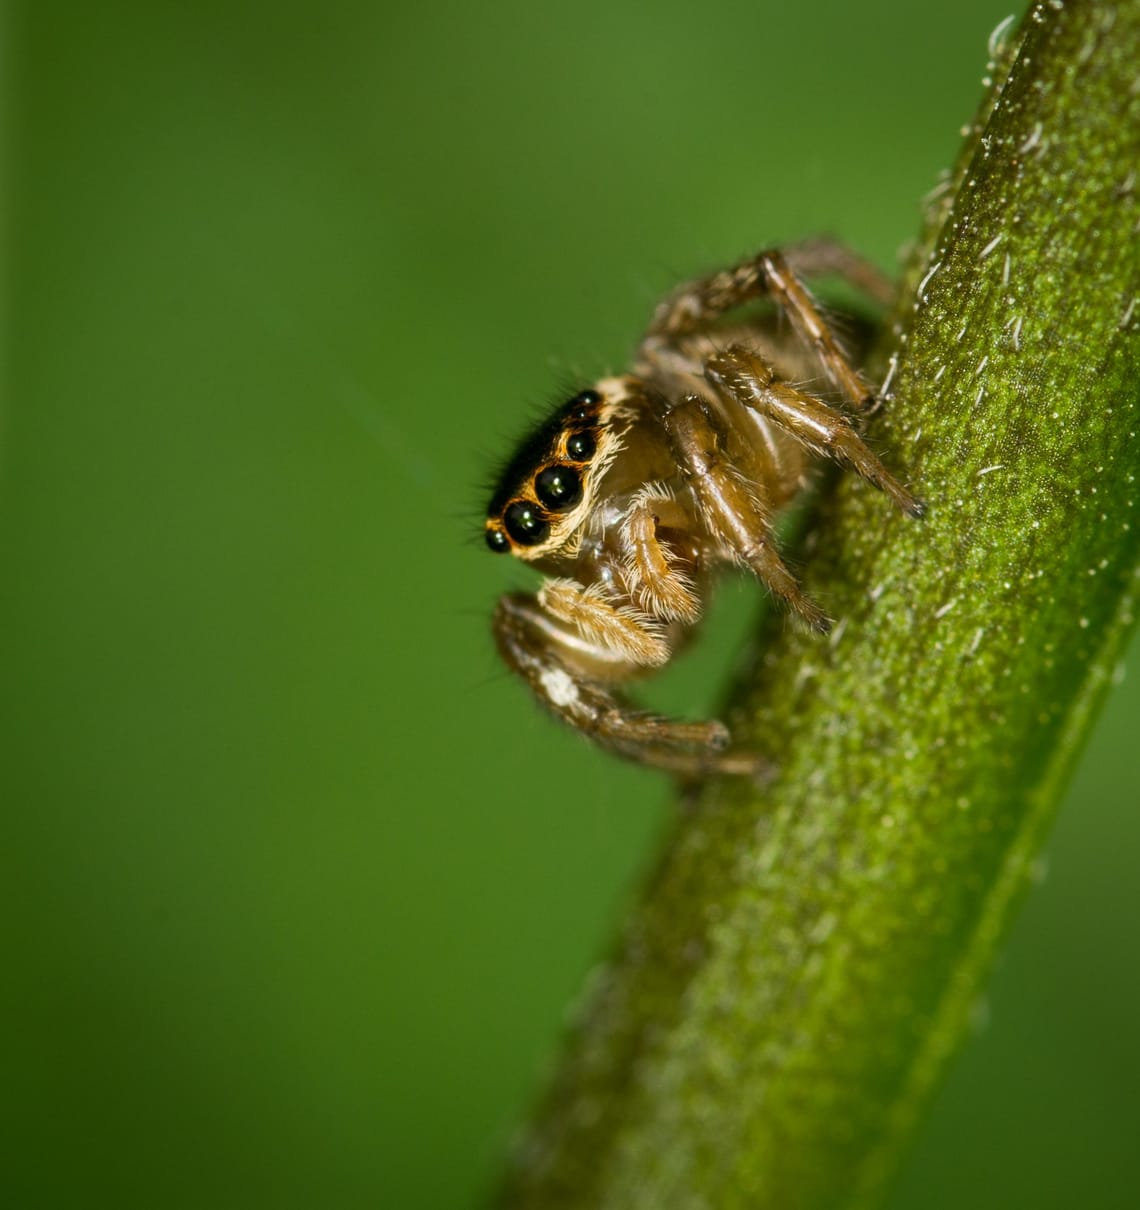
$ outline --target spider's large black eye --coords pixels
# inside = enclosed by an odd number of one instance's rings
[[[534,545],[542,542],[549,532],[549,525],[541,516],[536,506],[526,501],[518,500],[509,505],[504,514],[504,523],[510,536],[521,545]]]
[[[508,551],[511,546],[507,537],[501,530],[495,529],[486,529],[485,534],[486,542],[489,548],[496,553],[500,553]]]
[[[596,443],[592,434],[588,432],[579,432],[573,434],[567,439],[566,447],[568,456],[578,461],[585,461],[592,457],[596,449]]]
[[[535,492],[541,502],[549,509],[559,510],[571,507],[581,499],[582,493],[581,479],[576,471],[568,467],[555,465],[546,467],[535,478]]]

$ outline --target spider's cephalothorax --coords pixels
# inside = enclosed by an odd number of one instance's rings
[[[820,367],[849,408],[864,409],[873,399],[800,281],[801,274],[838,273],[883,303],[893,289],[872,267],[834,241],[820,240],[754,256],[732,268],[683,286],[659,307],[630,374],[605,379],[570,399],[525,440],[504,470],[489,505],[485,531],[488,546],[533,564],[548,577],[537,594],[504,595],[495,612],[494,631],[501,655],[551,710],[621,755],[688,775],[709,771],[755,773],[762,765],[756,756],[729,749],[729,732],[720,722],[684,723],[635,710],[616,692],[618,685],[669,661],[699,619],[714,569],[726,563],[748,568],[813,628],[826,630],[829,620],[804,593],[780,557],[772,530],[778,513],[804,488],[813,457],[837,458],[887,493],[904,512],[919,516],[922,507],[869,450],[843,411],[792,384],[812,378]],[[771,299],[791,323],[794,341],[781,334],[768,316],[724,326],[722,315],[760,297]]]

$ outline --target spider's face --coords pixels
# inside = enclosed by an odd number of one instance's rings
[[[492,551],[511,553],[529,562],[557,553],[575,553],[582,528],[596,506],[600,482],[621,448],[630,413],[624,403],[626,393],[623,381],[614,378],[577,394],[523,440],[501,474],[489,505],[485,528],[485,540]]]

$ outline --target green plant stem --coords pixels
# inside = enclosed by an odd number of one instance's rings
[[[560,1072],[515,1156],[504,1203],[524,1207],[845,1207],[876,1202],[948,1056],[958,1042],[1133,620],[1138,568],[1140,430],[1140,3],[1050,2],[1035,6],[1011,40],[926,239],[895,331],[891,392],[871,439],[929,502],[929,518],[917,523],[893,514],[882,497],[850,475],[819,505],[805,557],[806,586],[840,622],[829,641],[802,634],[770,616],[753,673],[734,693],[730,722],[780,763],[777,780],[760,790],[737,781],[713,782],[678,821],[656,875],[582,1009]]]

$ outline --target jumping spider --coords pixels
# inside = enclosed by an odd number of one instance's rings
[[[773,527],[779,512],[803,490],[813,456],[839,460],[885,492],[905,514],[920,516],[922,504],[894,479],[838,408],[792,384],[810,380],[820,365],[849,408],[866,411],[874,399],[818,310],[800,277],[836,273],[882,304],[890,301],[894,287],[871,266],[835,240],[822,239],[761,253],[721,272],[683,285],[659,306],[639,347],[633,373],[603,379],[570,399],[524,441],[502,473],[489,505],[484,534],[491,550],[515,555],[549,576],[536,594],[503,595],[494,614],[494,633],[501,656],[555,715],[624,757],[691,776],[706,771],[754,774],[762,765],[754,754],[726,750],[731,736],[722,722],[680,722],[633,709],[615,688],[668,662],[699,621],[714,571],[721,563],[747,567],[812,628],[825,632],[830,620],[804,593],[778,553]],[[720,318],[755,299],[770,299],[790,321],[795,340],[773,323],[780,315],[744,316],[726,326]]]

